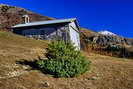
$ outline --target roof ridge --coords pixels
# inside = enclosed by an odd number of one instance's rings
[[[26,23],[22,24],[18,24],[14,26],[12,26],[13,28],[18,27],[24,26],[37,25],[41,25],[48,24],[57,23],[61,23],[70,22],[76,20],[76,18],[70,18],[66,19],[57,19],[44,21],[39,21]]]

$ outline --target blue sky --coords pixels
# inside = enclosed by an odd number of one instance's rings
[[[91,29],[95,31],[106,30],[108,30],[119,35],[127,37],[133,38],[133,1],[131,0],[109,0],[0,0],[0,3],[7,4],[20,7],[25,8],[32,11],[43,15],[52,17],[57,18],[69,18],[76,17],[78,20],[80,24],[80,26],[86,28]]]

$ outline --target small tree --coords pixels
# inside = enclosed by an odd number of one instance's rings
[[[46,52],[47,50],[46,54],[45,54],[48,59],[59,59],[57,60],[62,59],[72,59],[72,58],[76,59],[76,58],[81,56],[81,55],[80,51],[76,50],[75,51],[76,47],[72,46],[74,45],[70,43],[66,43],[63,41],[53,41],[53,42],[49,44],[47,49]]]
[[[70,43],[66,43],[62,41],[55,41],[51,42],[48,46],[46,54],[45,54],[48,59],[49,60],[41,60],[37,62],[37,63],[43,72],[51,74],[55,76],[56,77],[72,77],[77,76],[87,71],[89,67],[90,61],[88,61],[85,57],[81,55],[80,51],[76,50],[77,49],[73,46],[74,45]]]

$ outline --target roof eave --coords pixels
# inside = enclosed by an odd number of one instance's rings
[[[26,24],[18,24],[18,26],[16,25],[11,27],[11,28],[15,28],[28,27],[33,26],[46,25],[56,24],[63,23],[75,22],[77,27],[78,27],[79,30],[79,28],[76,18],[72,18],[72,19],[67,20],[69,21],[61,22],[53,23],[49,23],[45,24],[47,23],[43,24],[30,24],[32,23],[28,24],[28,22],[26,27]],[[19,27],[19,25],[20,25],[20,26]],[[21,27],[21,25],[22,25],[22,26]]]

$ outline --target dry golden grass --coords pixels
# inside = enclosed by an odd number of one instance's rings
[[[91,71],[89,71],[82,75],[76,78],[54,78],[50,75],[46,75],[37,70],[30,70],[30,66],[17,64],[16,65],[16,61],[20,61],[24,59],[30,61],[36,59],[43,54],[43,49],[47,47],[47,42],[45,41],[35,40],[15,35],[11,33],[4,32],[0,32],[0,89],[133,89],[133,60],[129,59],[115,58],[116,57],[103,56],[95,54],[90,54],[83,52],[84,55],[88,57],[91,61],[92,62],[91,67]],[[44,84],[47,83],[50,85],[48,87]]]
[[[4,77],[8,75],[8,73],[14,71],[18,70],[19,72],[19,66],[16,66],[16,61],[20,60],[25,59],[31,60],[36,59],[39,57],[37,56],[42,56],[44,48],[48,47],[47,46],[47,42],[45,41],[35,40],[27,38],[21,36],[15,35],[11,33],[5,32],[0,32],[0,65],[1,63],[0,68],[0,77]]]

